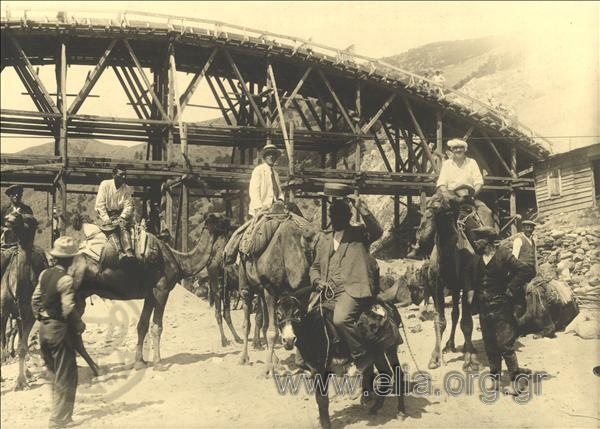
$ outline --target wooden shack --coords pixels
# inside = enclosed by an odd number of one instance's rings
[[[599,207],[600,191],[600,143],[551,156],[547,159],[536,164],[534,169],[535,175],[535,186],[538,211],[539,215],[550,215],[594,207]]]

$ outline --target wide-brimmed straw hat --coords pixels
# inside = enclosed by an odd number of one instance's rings
[[[261,157],[263,158],[269,154],[273,154],[277,158],[281,156],[281,152],[279,148],[277,148],[274,144],[270,143],[267,143],[261,150]]]
[[[484,239],[490,241],[496,241],[500,238],[499,237],[498,233],[494,228],[486,226],[484,227],[477,228],[472,230],[473,235],[478,239]]]
[[[58,258],[68,258],[76,256],[79,252],[79,248],[77,242],[72,238],[68,236],[63,236],[56,239],[53,247],[49,252],[53,257]]]
[[[531,226],[535,228],[537,225],[534,221],[530,220],[523,220],[521,223],[522,226]]]

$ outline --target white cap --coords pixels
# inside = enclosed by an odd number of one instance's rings
[[[449,148],[462,147],[464,147],[466,150],[468,147],[468,143],[465,141],[461,139],[456,138],[448,141],[448,143],[447,143]]]

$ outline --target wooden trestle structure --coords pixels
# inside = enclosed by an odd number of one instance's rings
[[[469,139],[469,153],[487,173],[484,190],[488,201],[506,202],[504,220],[518,212],[517,201],[535,204],[531,164],[549,155],[544,142],[520,123],[504,119],[501,112],[464,94],[444,89],[444,97],[431,94],[422,84],[428,80],[383,62],[302,40],[212,21],[127,12],[104,18],[69,12],[45,14],[1,12],[1,68],[13,67],[38,110],[24,111],[1,106],[1,131],[2,135],[47,136],[55,141],[54,157],[1,155],[2,186],[17,183],[54,194],[58,189],[64,214],[70,185],[95,185],[109,176],[114,165],[127,165],[129,182],[141,190],[135,194],[155,200],[160,198],[160,185],[170,179],[181,186],[179,220],[174,219],[170,202],[167,208],[167,223],[180,225],[179,235],[188,236],[188,199],[196,195],[233,196],[243,201],[256,153],[269,140],[285,151],[289,164],[280,174],[294,196],[315,196],[325,181],[354,184],[362,194],[395,195],[398,222],[400,196],[419,196],[422,202],[433,189],[444,151],[444,142],[457,136]],[[102,73],[114,72],[137,117],[109,117],[78,114]],[[69,157],[69,140],[73,138],[147,143],[146,161]],[[182,120],[182,114],[202,80],[207,84],[227,125],[217,127]],[[339,154],[357,146],[355,166],[366,144],[378,148],[387,171],[382,172],[336,169]],[[230,146],[235,165],[194,165],[187,157],[189,145]],[[80,65],[91,67],[86,80],[72,101],[67,102],[67,66]],[[55,65],[57,95],[53,98],[37,74],[35,66]],[[299,169],[294,161],[301,151],[320,155],[320,168]],[[177,72],[194,74],[187,87],[178,86]]]

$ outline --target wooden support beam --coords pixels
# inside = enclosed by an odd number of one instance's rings
[[[392,102],[393,102],[397,95],[397,93],[392,93],[377,112],[371,119],[368,123],[364,125],[361,129],[362,133],[367,133],[371,128],[379,119]]]
[[[290,144],[286,127],[285,119],[281,104],[278,93],[277,86],[273,69],[271,64],[269,63],[267,67],[268,76],[269,76],[272,87],[279,119],[280,126],[282,131],[284,142],[286,148],[286,152],[288,157],[288,161],[293,162],[293,157],[292,148]],[[294,164],[290,165],[291,171],[293,171],[293,165]]]
[[[64,169],[68,168],[67,120],[68,118],[66,90],[67,59],[66,52],[66,45],[63,39],[59,46],[59,60],[56,64],[57,90],[57,94],[60,94],[58,99],[59,103],[59,109],[62,114],[59,127],[59,134],[58,143],[59,153],[62,157],[62,163]],[[67,208],[67,184],[65,174],[62,174],[60,179],[61,203],[61,214],[65,221],[60,223],[60,234],[65,236],[66,232]]]
[[[326,131],[326,129],[323,123],[322,118],[320,118],[318,113],[311,100],[307,98],[304,100],[315,121],[319,127],[320,131]]]
[[[516,172],[511,169],[503,158],[502,156],[493,142],[490,138],[484,131],[480,131],[484,138],[484,139],[488,144],[504,169],[510,176],[515,177],[516,177]]]
[[[307,130],[312,131],[313,129],[310,123],[310,122],[304,113],[302,109],[297,100],[293,100],[293,104],[301,119],[304,126]]]
[[[309,66],[303,74],[290,95],[286,99],[282,107],[283,112],[286,113],[288,109],[292,103],[297,103],[297,99],[296,101],[295,98],[301,89],[312,70],[312,66]],[[272,120],[274,119],[275,115],[273,115]]]
[[[230,127],[232,123],[227,110],[224,106],[219,95],[216,90],[212,82],[211,77],[207,75],[206,77],[206,81],[222,113],[224,119]],[[236,121],[236,124],[240,124],[239,119],[237,112],[231,106],[229,111],[231,111]],[[219,78],[215,76],[215,80],[220,84]]]
[[[177,79],[177,69],[174,48],[171,44],[169,51],[170,79],[170,88],[172,92],[172,99],[175,103],[172,110],[173,117],[172,118],[173,121],[178,121],[180,141],[180,147],[181,153],[189,169],[191,164],[188,155],[187,134],[185,125],[182,121],[182,115],[179,114],[182,112],[182,107],[180,103],[181,97],[179,93]]]
[[[510,160],[510,169],[512,177],[516,177],[517,173],[517,153],[516,146],[514,143],[511,145]],[[514,189],[510,193],[510,213],[511,219],[514,219],[517,214],[516,193]],[[517,234],[517,227],[514,221],[511,226],[511,234]]]
[[[472,124],[470,127],[463,137],[463,140],[467,141],[471,135],[475,128],[474,124],[473,126]]]
[[[237,105],[239,106],[239,110],[237,110],[239,120],[238,124],[243,125],[250,125],[253,123],[252,118],[252,113],[248,108],[248,102],[245,101],[244,97],[245,97],[244,93],[240,91],[231,78],[225,76],[225,79],[231,88],[231,92],[228,92],[219,78],[216,78],[217,85],[218,85],[222,92],[223,96],[227,101],[229,106],[232,111],[235,111],[235,104],[231,98],[229,94],[234,94],[237,101]]]
[[[34,84],[33,89],[39,91],[41,97],[48,109],[47,111],[51,111],[55,113],[59,113],[59,110],[49,94],[43,83],[40,79],[22,48],[16,38],[12,37],[9,38],[17,52],[17,59],[23,68],[28,72],[28,76],[32,79]]]
[[[250,94],[245,81],[238,68],[229,51],[225,50],[224,52],[226,57],[234,72],[238,80],[241,84],[241,88],[251,105],[258,119],[260,126],[266,127],[266,123],[264,118],[254,99],[251,94]]]
[[[212,64],[214,59],[218,52],[218,48],[215,48],[211,53],[209,57],[200,72],[196,73],[190,82],[188,86],[179,99],[179,106],[177,112],[178,119],[182,114],[189,101],[193,95]]]
[[[140,107],[143,111],[147,118],[153,117],[153,104],[151,98],[137,74],[133,67],[127,66],[120,66],[121,70],[127,81],[130,89]],[[157,108],[154,106],[154,111],[157,112]]]
[[[118,39],[113,39],[108,46],[92,72],[88,76],[83,86],[76,97],[71,104],[68,110],[68,115],[76,114],[100,77],[104,71],[108,64],[108,58],[117,42]]]
[[[331,84],[322,70],[318,68],[318,72],[320,76],[327,88],[334,101],[341,113],[349,128],[352,132],[356,132],[355,131],[354,125],[346,109],[341,102],[339,98],[335,92]]]
[[[123,39],[123,43],[124,43],[137,69],[140,74],[143,81],[147,89],[155,103],[156,107],[160,112],[164,120],[165,119],[169,119],[169,115],[166,113],[161,101],[158,97],[146,75],[139,60],[136,55],[127,39]]]
[[[434,167],[436,174],[439,174],[440,170],[439,166],[436,165],[434,158],[429,148],[428,143],[420,126],[415,116],[409,101],[406,97],[403,97],[403,100],[406,107],[410,116],[414,126],[419,136],[421,144],[425,152],[426,157],[429,161]]]
[[[387,170],[391,173],[393,171],[390,163],[388,159],[382,146],[382,144],[377,136],[375,134],[374,139],[375,143],[379,151]]]

